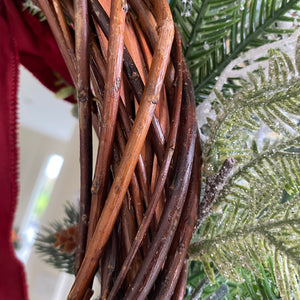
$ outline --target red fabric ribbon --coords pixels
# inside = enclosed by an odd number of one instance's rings
[[[54,91],[58,89],[54,85],[56,79],[54,71],[61,75],[66,80],[71,83],[71,80],[64,62],[61,56],[54,39],[46,22],[41,22],[36,18],[23,9],[21,0],[0,0],[0,271],[0,300],[18,300],[28,299],[27,293],[25,272],[21,263],[16,259],[11,241],[11,233],[13,220],[18,194],[18,178],[17,117],[17,110],[18,66],[21,63],[39,79],[45,86]]]

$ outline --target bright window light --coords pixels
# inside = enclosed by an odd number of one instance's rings
[[[60,172],[64,160],[62,156],[58,155],[53,155],[49,158],[46,169],[46,174],[48,178],[53,179],[57,178]]]
[[[36,233],[36,229],[32,227],[29,227],[26,232],[26,236],[29,243],[30,243],[31,245],[34,240]]]

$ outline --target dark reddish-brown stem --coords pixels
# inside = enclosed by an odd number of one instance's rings
[[[71,3],[71,0],[60,0],[61,3],[63,7],[64,11],[71,20],[74,20],[74,10],[73,3]]]
[[[77,63],[77,78],[76,85],[78,102],[79,122],[80,146],[80,214],[79,225],[78,242],[76,252],[75,266],[74,267],[76,275],[83,259],[85,251],[88,226],[88,219],[90,208],[92,173],[92,134],[91,111],[91,103],[89,98],[90,70],[89,52],[88,48],[89,44],[89,30],[87,1],[75,0],[75,52]]]
[[[134,172],[131,181],[130,188],[127,192],[122,205],[121,212],[122,237],[123,243],[123,254],[122,261],[126,257],[137,231],[137,223],[138,213],[142,218],[143,211],[142,202],[139,195],[137,196],[132,190],[139,193],[139,190],[135,174]],[[116,137],[117,137],[113,153],[113,168],[115,173],[120,162],[120,158],[124,152],[126,142],[119,124],[117,124]],[[131,271],[127,278],[128,284],[134,278],[136,273],[138,269],[142,258],[139,253],[131,266]]]
[[[91,239],[93,234],[101,212],[100,207],[106,195],[106,190],[110,164],[114,137],[115,133],[117,115],[119,98],[120,94],[121,76],[124,42],[124,38],[125,18],[127,10],[127,4],[119,1],[112,1],[111,10],[111,27],[112,29],[109,34],[107,68],[103,104],[103,113],[100,125],[100,135],[97,159],[96,164],[92,189],[92,199],[88,238],[89,242]]]
[[[80,202],[80,219],[77,249],[74,270],[76,274],[83,258],[86,244],[86,236],[90,203],[90,193],[92,170],[92,153],[91,130],[91,119],[90,102],[88,98],[89,90],[89,58],[87,49],[88,45],[88,28],[87,3],[83,1],[78,4],[76,14],[78,15],[76,27],[76,59],[74,53],[74,45],[69,30],[63,17],[60,4],[54,0],[54,7],[57,13],[58,23],[49,2],[41,0],[39,4],[46,16],[71,75],[78,92],[79,109],[80,143],[81,177]],[[76,75],[75,69],[78,71]]]
[[[90,300],[93,295],[94,292],[92,291],[94,290],[88,289],[85,294],[82,300]]]
[[[161,169],[154,192],[151,198],[151,201],[148,206],[142,223],[139,228],[138,232],[126,259],[123,264],[122,268],[115,282],[111,292],[108,299],[114,299],[119,289],[120,288],[133,259],[137,251],[150,224],[152,218],[155,211],[155,208],[159,200],[164,187],[173,153],[175,148],[177,133],[179,122],[179,118],[181,105],[182,93],[182,57],[180,39],[178,31],[177,30],[175,37],[175,42],[174,46],[176,54],[174,58],[177,62],[177,70],[178,82],[176,88],[176,94],[174,103],[174,107],[172,119],[172,125],[168,140],[167,147],[167,151],[165,152]]]
[[[113,274],[115,270],[116,266],[116,261],[118,256],[118,252],[117,245],[118,244],[116,230],[113,230],[112,234],[108,242],[102,257],[101,262],[101,269],[100,267],[101,275],[101,300],[102,300],[106,299],[113,279]]]
[[[144,201],[147,205],[149,202],[149,187],[147,183],[147,175],[146,173],[144,161],[141,155],[139,155],[139,157],[134,175],[133,175],[138,181],[140,189],[143,195]],[[123,131],[125,136],[126,141],[127,140],[130,134],[131,126],[130,120],[123,103],[121,102],[120,101],[119,108],[119,120],[118,120]],[[138,222],[140,221],[139,219]]]
[[[133,15],[133,13],[131,12],[129,12],[129,16],[132,22],[134,30],[139,42],[144,58],[147,68],[148,71],[151,65],[152,57],[152,56],[151,52],[141,28],[139,24]]]
[[[193,229],[196,221],[201,188],[201,152],[199,134],[196,140],[195,153],[192,174],[187,198],[180,220],[178,227],[165,263],[164,268],[157,281],[157,285],[155,289],[154,295],[151,295],[153,299],[170,299],[174,291],[186,258],[189,244],[192,237]]]
[[[125,49],[124,54],[124,70],[128,78],[130,84],[134,92],[138,102],[141,100],[144,89],[144,85],[139,74],[139,72],[135,66],[132,59],[127,51]],[[165,138],[159,121],[154,114],[152,121],[150,129],[150,135],[155,152],[159,159],[160,164],[162,160],[162,153],[164,152],[165,142]]]
[[[188,276],[188,265],[189,267],[188,259],[186,259],[182,268],[179,279],[178,280],[174,293],[172,296],[171,300],[183,300],[184,298],[186,286],[186,284]]]
[[[132,204],[131,206],[129,202],[131,201],[129,192],[123,201],[121,211],[122,233],[123,240],[124,246],[123,254],[124,254],[122,258],[126,257],[127,254],[134,239],[136,232],[136,226],[133,209]],[[130,272],[128,273],[127,280],[127,284],[125,285],[129,286],[129,285],[134,278],[140,266],[142,259],[141,253],[138,253],[135,258],[131,266]]]

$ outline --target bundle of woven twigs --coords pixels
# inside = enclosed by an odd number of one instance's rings
[[[163,0],[96,0],[36,0],[44,13],[56,39],[76,88],[79,108],[81,181],[79,239],[74,270],[76,277],[68,299],[90,299],[93,293],[91,289],[95,274],[100,274],[101,299],[180,299],[184,297],[188,266],[186,254],[196,220],[201,184],[201,152],[195,119],[195,107],[192,83],[186,64],[182,56],[180,36],[174,25],[167,1]],[[92,175],[92,126],[98,135],[99,143],[95,169]]]

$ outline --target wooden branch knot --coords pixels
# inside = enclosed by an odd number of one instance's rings
[[[128,0],[122,0],[121,2],[121,6],[122,10],[126,13],[128,12],[129,8],[127,1]]]
[[[78,102],[83,103],[89,102],[87,101],[89,100],[88,93],[88,89],[80,89],[78,92],[77,96]]]

